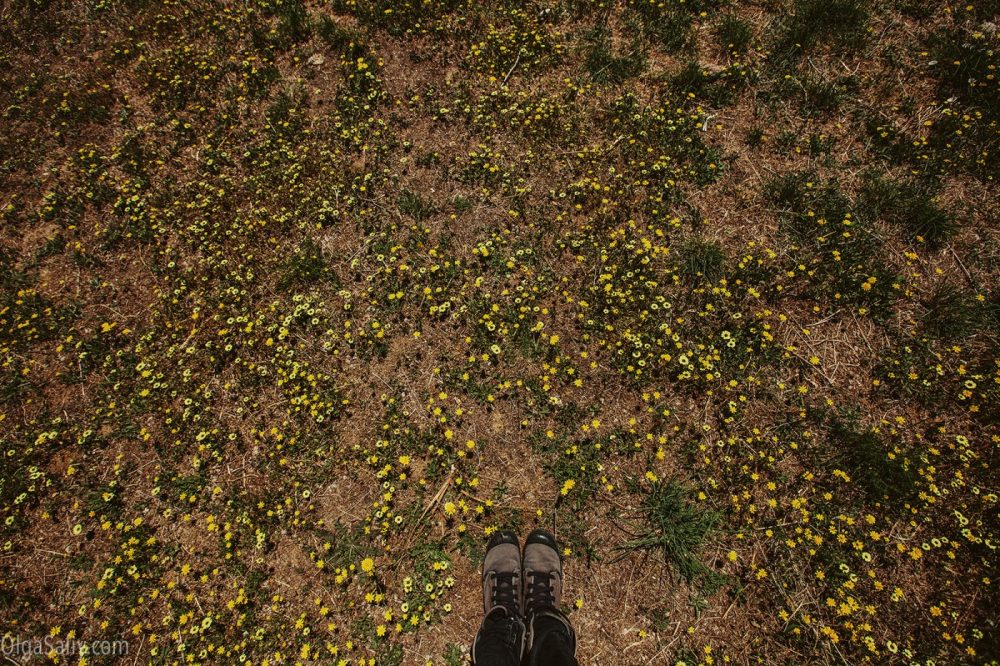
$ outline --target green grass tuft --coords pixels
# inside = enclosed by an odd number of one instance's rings
[[[927,309],[921,318],[921,327],[926,335],[945,341],[964,338],[980,327],[990,323],[989,311],[978,302],[973,295],[948,283],[942,283],[921,303]]]
[[[864,0],[796,0],[791,16],[782,23],[777,41],[771,51],[778,64],[791,64],[805,53],[821,46],[828,46],[849,51],[859,49],[866,41],[869,18],[868,3]]]
[[[754,37],[753,27],[746,21],[732,15],[725,15],[716,28],[716,35],[719,40],[721,47],[728,51],[740,54],[744,53],[749,49]]]
[[[900,505],[912,497],[916,491],[915,483],[918,476],[915,468],[896,454],[891,454],[875,432],[868,430],[858,430],[851,420],[834,419],[829,438],[829,468],[843,467],[857,486],[874,502],[885,502],[892,506]]]
[[[645,54],[640,44],[634,41],[621,56],[612,51],[610,31],[604,27],[595,27],[586,37],[588,44],[585,66],[592,79],[599,83],[608,83],[616,85],[620,85],[627,81],[640,75],[645,67]]]
[[[906,231],[910,239],[925,242],[932,248],[936,248],[953,234],[958,226],[954,216],[940,206],[935,195],[935,184],[924,181],[897,181],[876,176],[869,176],[866,180],[860,199],[863,212],[873,219],[881,219],[899,226]]]
[[[721,276],[725,260],[725,256],[720,245],[712,241],[697,239],[689,239],[678,248],[681,256],[680,272],[690,278],[701,278],[709,282],[713,282]]]
[[[398,206],[401,213],[410,217],[418,221],[424,221],[431,217],[436,211],[435,205],[421,197],[419,194],[405,188],[399,197]]]
[[[322,248],[311,237],[303,240],[296,251],[287,261],[278,283],[279,288],[284,290],[294,285],[304,285],[324,279],[328,280],[334,285],[339,285],[339,280],[324,258]]]
[[[698,556],[699,551],[712,532],[719,519],[718,514],[700,509],[687,501],[685,488],[673,480],[654,483],[642,503],[642,522],[637,534],[622,547],[627,551],[660,552],[667,562],[674,566],[683,579],[690,583],[713,577],[713,572],[701,562]]]

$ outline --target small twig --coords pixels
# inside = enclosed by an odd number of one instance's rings
[[[975,289],[976,288],[976,284],[968,270],[957,253],[952,246],[949,246],[949,250],[962,270],[966,277],[971,287]]]
[[[829,645],[832,645],[834,649],[837,653],[841,660],[845,664],[850,665],[851,662],[848,661],[840,650],[836,643],[831,641]]]
[[[459,492],[463,495],[481,503],[485,504],[487,500],[485,500],[474,495],[463,489]]]
[[[135,658],[133,661],[133,666],[135,666],[138,662],[142,647],[144,643],[145,635],[143,635],[138,648],[136,652]]]
[[[519,61],[524,49],[522,46],[519,50],[514,62],[511,67],[506,74],[501,84],[501,87],[505,87],[509,78],[516,67],[519,63]]]
[[[430,514],[443,497],[454,478],[455,470],[453,466],[448,475],[431,500],[422,512],[413,529],[404,551],[409,549],[416,540],[420,531],[425,518]]]
[[[645,662],[646,666],[651,664],[658,663],[657,658],[675,643],[679,640],[680,636],[676,636],[676,629],[675,631],[675,637],[670,641],[658,652]],[[680,624],[678,621],[677,627],[679,628]]]

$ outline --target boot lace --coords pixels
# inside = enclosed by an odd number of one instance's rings
[[[555,602],[554,591],[552,581],[554,574],[545,574],[533,572],[530,578],[527,593],[527,599],[529,610],[533,612],[542,609],[555,607]]]
[[[497,572],[493,574],[494,583],[492,591],[492,600],[494,606],[502,606],[513,611],[518,611],[517,588],[515,581],[517,577],[517,573],[513,572]]]

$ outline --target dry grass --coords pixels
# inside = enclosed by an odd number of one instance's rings
[[[270,0],[251,5],[120,0],[15,0],[0,10],[0,352],[0,619],[6,640],[129,640],[127,658],[95,656],[90,663],[227,663],[464,664],[481,615],[479,568],[487,536],[498,527],[554,529],[565,547],[569,613],[580,637],[580,664],[859,663],[996,663],[996,409],[1000,396],[997,212],[997,35],[990,3],[925,9],[910,1],[792,0],[785,2],[419,2]],[[655,488],[682,488],[683,521],[655,521]],[[635,539],[653,524],[659,545],[643,547]]]

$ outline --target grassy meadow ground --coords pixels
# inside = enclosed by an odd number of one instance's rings
[[[764,664],[973,664],[1000,660],[997,620],[1000,272],[998,0],[662,0],[330,0],[8,0],[0,10],[0,626],[5,646],[49,640],[31,663],[463,665],[481,616],[479,569],[487,536],[498,527],[554,529],[565,545],[568,613],[579,631],[582,666]],[[127,639],[128,655],[60,654],[60,644]]]

